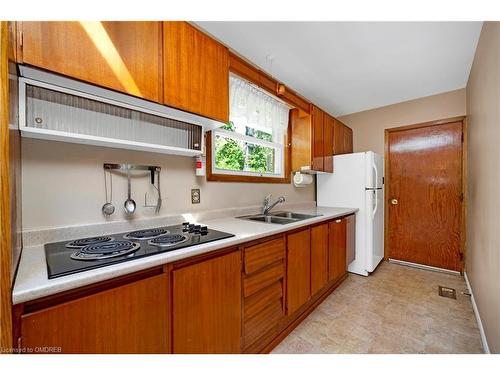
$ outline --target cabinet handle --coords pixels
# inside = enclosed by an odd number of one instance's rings
[[[341,223],[342,219],[338,219],[334,221],[337,223]]]
[[[390,201],[392,205],[397,205],[398,204],[398,200],[394,198],[392,199],[390,200],[392,201]]]

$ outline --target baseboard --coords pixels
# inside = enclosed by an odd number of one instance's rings
[[[458,271],[457,271],[441,268],[410,262],[388,258],[389,263],[397,264],[414,268],[422,269],[431,271],[445,273],[459,276],[462,274]]]
[[[486,354],[491,354],[489,348],[481,319],[479,312],[470,283],[466,272],[464,272],[464,276],[468,290],[471,296],[472,305],[479,329],[483,347],[483,349]]]

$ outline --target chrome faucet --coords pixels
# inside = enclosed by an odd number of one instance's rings
[[[284,196],[280,196],[275,202],[271,204],[270,201],[272,195],[270,194],[266,196],[263,203],[262,212],[263,215],[268,215],[272,208],[274,208],[277,204],[285,202],[285,198]]]

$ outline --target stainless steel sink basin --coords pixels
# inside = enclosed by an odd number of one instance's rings
[[[288,224],[322,215],[312,215],[290,212],[278,212],[276,213],[271,213],[268,215],[263,215],[261,214],[242,216],[236,218],[254,221],[258,221],[266,223],[279,224]]]
[[[289,218],[291,219],[302,220],[316,217],[322,215],[315,215],[305,214],[290,212],[276,212],[278,213],[273,213],[270,215],[277,217]]]
[[[289,218],[279,217],[268,215],[267,216],[263,215],[258,215],[246,218],[248,220],[265,222],[266,223],[281,224],[285,224],[292,223],[298,221],[297,219]]]

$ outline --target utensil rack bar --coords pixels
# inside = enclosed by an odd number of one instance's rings
[[[120,164],[104,163],[103,166],[104,169],[113,170],[141,170],[155,172],[159,172],[161,171],[161,167],[157,166],[137,165],[131,164]]]

